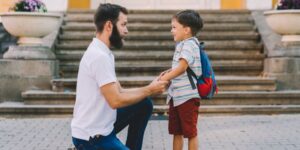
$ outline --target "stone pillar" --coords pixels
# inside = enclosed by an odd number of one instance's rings
[[[282,42],[282,36],[274,32],[269,26],[266,21],[263,11],[253,11],[252,14],[253,18],[261,36],[262,40],[264,44],[264,52],[266,56],[264,63],[264,67],[263,76],[270,77],[275,77],[277,81],[277,90],[300,90],[300,42]]]
[[[51,85],[50,83],[51,79],[58,77],[58,62],[50,48],[41,46],[33,47],[35,46],[10,46],[9,51],[4,54],[4,59],[0,59],[0,71],[1,69],[0,76],[0,101],[21,101],[21,93],[27,90],[37,90],[41,89],[44,90],[51,90]]]
[[[275,46],[274,50],[269,52],[268,54],[268,58],[265,59],[264,64],[264,74],[267,76],[274,77],[277,79],[278,85],[279,86],[277,86],[279,90],[299,90],[300,88],[300,43],[284,43],[280,42]]]

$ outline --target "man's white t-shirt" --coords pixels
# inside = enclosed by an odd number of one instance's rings
[[[77,80],[76,99],[71,126],[72,134],[73,137],[85,140],[89,140],[89,138],[94,136],[98,134],[105,136],[111,133],[114,128],[114,124],[116,120],[116,110],[111,108],[100,91],[100,87],[109,83],[117,81],[115,71],[115,67],[114,56],[110,50],[103,42],[96,38],[95,37],[84,54],[80,62]]]

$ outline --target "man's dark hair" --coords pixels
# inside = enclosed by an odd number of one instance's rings
[[[117,20],[118,22],[119,13],[121,12],[127,15],[128,13],[127,9],[121,6],[113,4],[107,3],[105,4],[100,4],[100,5],[97,10],[94,16],[94,24],[95,22],[97,32],[102,32],[104,27],[104,24],[108,21],[110,21],[114,24],[112,25],[116,25]]]
[[[184,10],[179,12],[173,16],[173,19],[175,19],[182,25],[186,27],[190,27],[191,29],[192,35],[194,36],[201,30],[203,26],[203,22],[201,17],[200,16],[196,11],[192,10]]]

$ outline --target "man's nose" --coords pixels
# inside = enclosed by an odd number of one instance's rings
[[[127,35],[129,31],[127,30],[129,29],[125,28],[124,33],[126,35]]]

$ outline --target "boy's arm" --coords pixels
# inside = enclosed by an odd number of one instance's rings
[[[160,80],[167,81],[169,81],[177,77],[185,72],[188,67],[188,63],[185,59],[181,58],[179,61],[179,65],[175,68],[170,71],[165,73],[165,74],[160,77]]]

